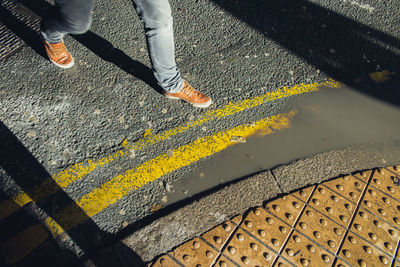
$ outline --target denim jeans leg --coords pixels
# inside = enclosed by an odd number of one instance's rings
[[[84,33],[89,30],[91,23],[91,13],[93,2],[93,0],[55,0],[55,6],[49,10],[48,14],[44,17],[41,26],[41,33],[44,39],[50,43],[56,43],[60,42],[66,34],[80,34]]]
[[[173,93],[180,91],[183,87],[183,81],[181,77],[180,72],[176,65],[175,58],[175,50],[173,32],[173,22],[170,5],[168,0],[133,0],[137,12],[143,24],[154,75],[160,86],[168,92]]]

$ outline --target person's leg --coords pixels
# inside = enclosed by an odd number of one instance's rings
[[[93,0],[55,0],[55,5],[44,17],[41,24],[41,35],[43,38],[46,51],[50,61],[60,68],[69,68],[73,66],[74,62],[73,58],[66,48],[63,39],[66,34],[80,34],[84,33],[89,29],[91,22],[91,12]]]
[[[151,61],[155,77],[162,88],[168,92],[174,93],[180,91],[183,86],[183,82],[175,61],[175,53],[173,31],[173,21],[170,6],[168,0],[134,0],[135,8],[140,18],[143,23]]]
[[[171,13],[171,9],[168,0],[133,0],[137,12],[144,25],[144,29],[154,74],[158,83],[165,91],[165,97],[172,99],[181,99],[190,103],[194,106],[204,108],[209,106],[212,102],[211,98],[204,94],[196,90],[181,78],[180,72],[176,65],[175,58],[175,52],[173,32],[173,19]]]
[[[51,8],[47,15],[43,19],[41,26],[41,33],[45,41],[51,44],[54,43],[58,43],[62,42],[63,37],[67,34],[81,34],[86,32],[90,28],[91,20],[91,13],[93,0],[55,0],[55,6]]]

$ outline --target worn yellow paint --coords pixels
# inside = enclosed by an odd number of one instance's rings
[[[54,182],[63,189],[73,182],[78,180],[98,168],[106,165],[116,159],[129,154],[127,151],[140,150],[150,145],[153,145],[188,130],[199,126],[214,119],[221,118],[235,114],[244,110],[252,108],[268,102],[288,97],[305,93],[318,91],[322,87],[337,88],[342,86],[342,84],[332,79],[321,83],[301,84],[290,87],[284,87],[272,92],[268,92],[262,96],[258,96],[253,98],[234,103],[230,103],[223,107],[218,109],[214,109],[209,111],[203,116],[194,121],[191,121],[163,132],[153,135],[150,129],[146,130],[143,138],[130,145],[126,139],[122,143],[123,148],[114,154],[100,159],[96,161],[90,160],[84,163],[78,163],[48,178],[41,184],[25,192],[21,192],[12,198],[12,201],[7,200],[0,203],[0,219],[4,218],[17,210],[21,207],[34,200],[36,201],[46,197],[58,190]],[[12,204],[13,200],[18,206]]]
[[[267,92],[266,94],[234,103],[230,103],[221,108],[211,110],[196,120],[185,123],[179,126],[155,135],[148,136],[148,138],[144,138],[133,144],[126,146],[129,149],[139,150],[147,146],[152,145],[193,128],[197,127],[207,122],[215,119],[229,116],[240,112],[247,109],[253,108],[262,104],[272,101],[300,94],[318,91],[320,87],[337,88],[342,87],[342,84],[330,78],[329,80],[321,83],[301,84],[290,87],[284,87],[272,92]]]
[[[146,184],[155,180],[164,175],[225,149],[230,146],[236,144],[232,141],[232,137],[237,137],[246,138],[252,135],[266,135],[271,133],[289,128],[291,121],[298,112],[294,110],[290,112],[269,117],[258,121],[254,123],[242,125],[226,131],[219,132],[213,135],[201,138],[187,145],[179,147],[171,153],[161,155],[150,160],[133,169],[127,171],[115,177],[98,188],[85,195],[77,201],[56,213],[52,218],[47,218],[46,225],[49,230],[55,238],[75,226],[100,212],[116,202],[131,192],[138,189]],[[12,252],[15,259],[19,259],[44,242],[43,238],[39,239],[34,239],[36,243]],[[18,234],[18,239],[28,238],[31,232],[25,233],[25,231]],[[6,246],[10,247],[7,242]]]
[[[58,224],[53,218],[49,217],[47,219],[46,217],[45,223],[47,228],[51,233],[54,238],[62,234],[64,231],[63,227]]]
[[[384,70],[380,72],[374,72],[369,74],[370,78],[376,83],[381,83],[385,82],[390,79],[389,75],[394,75],[397,73],[393,72],[389,72],[388,70]]]
[[[146,131],[145,129],[144,137],[147,137],[152,136],[152,129],[147,129]]]
[[[49,236],[47,232],[40,224],[36,224],[17,234],[17,235],[3,243],[2,248],[2,253],[7,264],[14,264],[30,253],[34,249],[40,244],[47,240]]]
[[[216,133],[216,134],[198,139],[192,143],[173,150],[174,153],[164,154],[150,160],[133,169],[127,171],[115,177],[84,196],[73,205],[66,207],[53,217],[65,230],[74,226],[92,216],[98,213],[119,200],[130,192],[139,188],[150,182],[152,182],[164,175],[225,149],[234,144],[231,139],[238,136],[245,138],[257,134],[264,135],[289,128],[291,120],[298,111],[292,111],[288,113],[277,115],[249,124],[242,125],[229,130]]]
[[[121,150],[107,157],[95,161],[89,160],[86,164],[78,163],[54,175],[43,180],[43,181],[40,185],[36,186],[28,191],[18,193],[17,195],[8,200],[0,202],[0,218],[1,220],[25,205],[33,201],[37,201],[46,197],[54,193],[60,189],[64,189],[71,183],[80,179],[84,176],[101,166],[105,166],[112,161],[123,156],[125,152]]]
[[[121,145],[122,147],[126,147],[128,144],[128,140],[126,139],[124,139]]]

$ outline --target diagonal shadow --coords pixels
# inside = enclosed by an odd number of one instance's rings
[[[60,243],[64,248],[58,247],[55,241],[50,239],[47,243],[53,243],[49,250],[49,256],[42,258],[39,252],[29,259],[36,261],[29,264],[39,264],[43,265],[49,263],[49,258],[53,259],[57,266],[70,266],[75,262],[81,262],[89,257],[98,266],[105,266],[103,260],[97,258],[98,251],[104,250],[112,244],[116,244],[128,254],[135,266],[141,266],[145,264],[136,253],[117,240],[115,236],[101,230],[97,225],[54,181],[46,170],[4,124],[0,120],[0,185],[2,189],[0,196],[4,199],[10,189],[15,188],[15,184],[28,194],[33,201],[17,213],[0,221],[0,229],[1,235],[0,240],[3,244],[2,253],[15,253],[9,257],[7,264],[12,264],[21,258],[18,251],[12,251],[6,249],[24,248],[23,239],[6,243],[11,246],[3,245],[25,227],[34,227],[34,233],[46,228],[46,221],[50,216],[65,230],[68,236],[64,235],[64,243]],[[40,200],[35,192],[29,191],[32,186],[40,184],[46,180],[46,187],[56,193],[45,200]],[[71,208],[71,218],[57,216],[57,210],[67,206]],[[76,256],[76,245],[80,248],[82,255]],[[76,222],[81,223],[71,228]],[[32,235],[32,239],[38,238]]]
[[[400,106],[400,91],[396,89],[383,91],[370,84],[356,82],[358,77],[369,81],[368,73],[377,71],[377,65],[400,74],[400,40],[383,32],[305,0],[283,0],[279,1],[265,0],[255,0],[251,1],[241,0],[211,0],[217,5],[254,29],[264,34],[265,37],[275,42],[292,53],[334,78],[350,86],[359,91],[392,104]]]
[[[139,79],[147,84],[159,93],[163,93],[162,88],[158,85],[151,69],[139,61],[134,60],[119,49],[116,48],[108,41],[91,31],[81,35],[71,35],[74,39],[91,51],[96,55],[106,61],[112,63],[125,72]],[[46,59],[48,58],[44,49],[43,43],[38,33],[14,16],[10,11],[0,5],[0,22],[13,32],[22,40],[36,52]],[[43,0],[23,0],[18,2],[42,18],[46,13],[52,11],[53,6]]]

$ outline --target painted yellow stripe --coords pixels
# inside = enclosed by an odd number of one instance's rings
[[[172,155],[163,154],[144,163],[136,168],[129,170],[117,176],[84,196],[72,205],[68,206],[60,211],[51,218],[46,219],[46,224],[53,237],[57,236],[100,212],[124,197],[129,193],[141,187],[150,182],[152,182],[164,175],[225,149],[233,144],[232,137],[241,137],[246,138],[254,134],[266,135],[289,128],[291,121],[298,112],[294,110],[290,112],[269,117],[258,121],[254,123],[242,125],[226,131],[219,132],[213,135],[201,138],[187,145],[179,147],[173,151]],[[21,255],[26,255],[27,251],[20,251]],[[6,241],[4,247],[10,247]],[[39,241],[36,246],[41,245]]]
[[[133,169],[127,171],[117,176],[105,183],[100,187],[95,189],[81,198],[76,203],[83,211],[88,216],[93,216],[119,200],[130,192],[139,188],[150,182],[152,182],[164,175],[222,150],[233,144],[231,140],[233,136],[238,136],[246,138],[257,133],[264,135],[288,128],[291,120],[297,112],[292,111],[288,113],[277,115],[264,119],[260,120],[255,123],[242,125],[229,130],[217,133],[213,135],[198,139],[192,143],[173,150],[172,157],[164,154],[152,159]],[[74,211],[75,205],[63,209],[55,216],[55,220],[65,229],[69,229],[84,220],[85,216]]]
[[[129,170],[105,183],[100,187],[95,189],[77,201],[76,204],[90,217],[98,213],[119,200],[130,192],[139,188],[150,182],[154,181],[162,176],[220,151],[233,144],[231,140],[233,136],[248,137],[257,133],[265,135],[274,132],[274,130],[282,130],[288,128],[291,120],[297,112],[293,111],[288,113],[274,116],[260,120],[255,123],[251,124],[242,125],[229,130],[217,133],[214,135],[198,139],[192,143],[173,150],[172,157],[164,154],[148,161],[134,169]],[[74,207],[67,207],[55,216],[56,221],[64,227],[70,228],[81,222],[79,220],[85,216],[78,215],[76,218],[70,214],[74,214]]]
[[[43,183],[28,191],[19,193],[10,200],[0,202],[0,219],[5,218],[23,206],[34,200],[36,201],[46,197],[59,189],[54,185],[53,180],[63,189],[73,182],[79,180],[86,175],[98,168],[106,165],[115,159],[128,155],[127,150],[140,150],[150,145],[152,145],[193,128],[197,127],[209,121],[219,118],[221,118],[235,114],[244,110],[252,108],[268,102],[300,94],[318,91],[320,87],[339,88],[342,84],[332,79],[329,80],[321,83],[301,84],[290,87],[284,87],[272,92],[269,92],[263,95],[235,103],[231,103],[221,108],[208,111],[205,115],[194,121],[188,122],[164,132],[154,135],[151,134],[151,129],[147,130],[144,138],[132,144],[128,144],[126,141],[122,144],[124,148],[113,155],[108,156],[95,161],[90,160],[85,163],[79,163],[72,166],[48,178]],[[18,206],[12,204],[13,200]]]
[[[123,156],[125,152],[121,150],[107,157],[105,157],[96,161],[89,160],[85,165],[81,163],[76,164],[52,176],[47,178],[39,185],[34,187],[28,191],[24,192],[20,192],[9,200],[7,200],[0,202],[0,219],[5,218],[25,205],[33,201],[37,201],[46,197],[54,193],[61,188],[64,189],[71,183],[80,179],[89,173],[100,167],[105,166],[114,160]]]
[[[268,92],[262,96],[258,96],[253,98],[244,100],[236,103],[230,103],[219,109],[214,109],[209,111],[203,116],[194,121],[187,122],[179,126],[147,138],[142,139],[133,144],[127,145],[126,148],[129,149],[139,150],[149,145],[152,145],[193,128],[197,127],[209,121],[219,118],[221,118],[236,114],[244,110],[256,107],[265,103],[296,95],[299,95],[304,93],[315,92],[324,87],[331,88],[338,88],[342,86],[342,84],[330,78],[329,80],[321,83],[301,84],[290,87],[284,87],[272,92]]]

